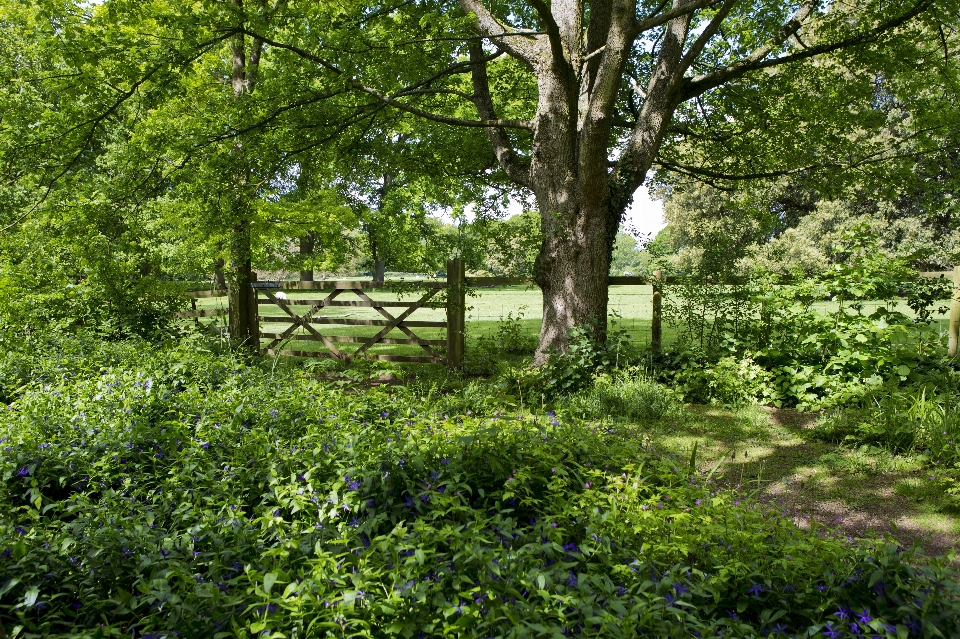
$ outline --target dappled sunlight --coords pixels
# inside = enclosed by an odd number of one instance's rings
[[[788,513],[799,525],[809,526],[811,520],[850,535],[890,534],[908,544],[917,541],[928,553],[939,554],[952,550],[960,539],[960,513],[943,503],[942,491],[924,471],[925,458],[915,455],[899,455],[874,447],[841,448],[822,442],[810,441],[802,435],[816,419],[817,415],[754,407],[723,409],[715,407],[689,406],[682,417],[638,427],[656,446],[688,459],[696,444],[698,467],[707,472],[719,462],[715,475],[719,485],[755,495],[767,503]]]

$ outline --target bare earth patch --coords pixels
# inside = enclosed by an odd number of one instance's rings
[[[665,443],[688,448],[697,440],[702,451],[702,466],[712,467],[722,457],[720,484],[755,495],[804,527],[810,526],[812,521],[834,529],[841,534],[855,538],[878,534],[889,534],[905,546],[917,544],[929,555],[949,555],[960,550],[960,512],[948,508],[915,458],[841,447],[804,438],[803,431],[813,427],[819,415],[775,408],[763,408],[726,411],[711,407],[689,406],[690,411],[702,420],[680,432],[675,428],[663,438]]]

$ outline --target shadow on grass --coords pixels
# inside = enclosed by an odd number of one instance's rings
[[[637,428],[660,446],[689,456],[694,444],[698,444],[698,465],[703,469],[711,469],[718,463],[719,484],[754,494],[803,526],[810,526],[812,521],[830,526],[851,537],[861,537],[873,534],[890,534],[906,545],[917,543],[929,554],[946,554],[960,547],[960,512],[948,504],[925,468],[922,460],[912,456],[900,456],[872,447],[850,448],[809,440],[804,432],[815,423],[818,415],[793,411],[754,407],[728,410],[702,406],[688,406],[684,416]]]

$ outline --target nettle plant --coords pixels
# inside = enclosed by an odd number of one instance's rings
[[[83,366],[24,391],[0,416],[0,506],[7,515],[0,524],[0,625],[15,636],[252,637],[370,637],[461,636],[466,637],[649,636],[950,636],[960,631],[960,590],[956,574],[937,562],[920,566],[918,556],[882,539],[856,544],[795,526],[790,512],[772,511],[717,488],[715,471],[698,470],[695,451],[687,460],[662,453],[632,432],[548,415],[444,412],[431,399],[399,389],[352,392],[320,384],[296,371],[258,369],[230,356],[179,351],[149,352],[86,374]]]
[[[921,278],[906,258],[887,258],[869,237],[850,235],[837,248],[834,265],[819,276],[782,284],[776,276],[757,274],[739,284],[727,287],[709,285],[696,297],[684,298],[685,292],[695,286],[668,290],[669,296],[681,298],[671,302],[669,320],[675,323],[678,312],[697,314],[698,303],[702,310],[696,321],[685,318],[680,325],[679,348],[668,357],[664,375],[670,377],[696,401],[729,403],[727,397],[740,397],[808,409],[854,402],[882,384],[914,383],[942,366],[943,349],[937,337],[924,330],[939,301],[950,296],[950,284],[943,279]],[[760,367],[737,376],[744,380],[741,388],[727,388],[723,372],[714,363],[731,357]],[[914,314],[908,314],[897,307],[901,297]],[[868,312],[866,302],[881,302]],[[694,333],[691,327],[710,326]]]

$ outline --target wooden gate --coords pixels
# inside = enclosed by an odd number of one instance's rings
[[[419,289],[419,298],[414,301],[385,301],[372,299],[366,291],[389,290],[387,286],[357,281],[284,282],[280,283],[257,282],[250,284],[256,294],[255,318],[261,342],[259,352],[266,355],[331,358],[348,362],[360,359],[444,364],[453,367],[460,367],[463,351],[463,324],[464,306],[462,261],[451,261],[448,282],[411,282],[410,287]],[[409,319],[417,310],[425,308],[443,289],[447,289],[445,321]],[[360,307],[373,309],[382,317],[370,319],[323,315],[323,310],[334,307]],[[375,345],[418,345],[425,355],[390,355],[371,352]],[[334,327],[364,326],[381,327],[375,335],[369,337],[338,334]],[[446,339],[425,339],[416,334],[415,328],[446,328]],[[314,290],[328,292],[324,297],[317,299],[293,298],[286,295],[285,291],[299,291]],[[281,347],[290,342],[321,342],[325,350],[288,349]],[[259,328],[266,323],[289,324],[282,332],[264,332]],[[283,315],[262,314],[264,305],[276,307]],[[356,343],[361,345],[352,351],[337,344]],[[403,333],[405,338],[386,337],[395,329]]]

